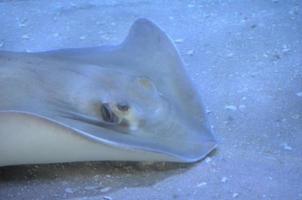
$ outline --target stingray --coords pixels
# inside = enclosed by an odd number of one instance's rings
[[[34,53],[0,51],[0,166],[27,164],[36,164],[66,162],[89,161],[159,161],[191,163],[201,160],[217,146],[207,122],[202,104],[198,95],[185,71],[183,63],[174,45],[165,33],[152,22],[146,19],[137,19],[131,27],[127,37],[122,43],[118,45],[71,49],[64,49]]]

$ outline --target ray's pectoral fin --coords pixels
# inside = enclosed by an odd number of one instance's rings
[[[108,46],[74,49],[66,49],[37,53],[42,56],[50,57],[58,59],[69,59],[73,61],[93,64],[105,67],[119,68],[127,71],[131,71],[139,75],[147,77],[154,82],[159,91],[161,92],[181,109],[185,113],[192,113],[186,116],[197,123],[201,121],[206,121],[200,99],[193,87],[191,82],[184,69],[182,61],[175,47],[167,35],[157,26],[149,20],[142,18],[135,21],[131,27],[127,37],[120,45],[114,46]]]
[[[38,53],[37,55],[48,59],[67,60],[74,62],[96,65],[105,68],[129,73],[138,77],[146,77],[152,84],[142,81],[142,85],[153,87],[162,96],[169,107],[172,110],[165,120],[160,117],[157,124],[148,129],[134,125],[135,128],[141,129],[145,136],[126,134],[111,134],[104,133],[103,137],[115,142],[122,146],[125,145],[138,149],[151,152],[158,152],[181,162],[193,162],[201,159],[217,146],[207,122],[202,104],[198,94],[187,75],[182,61],[175,47],[169,38],[160,28],[150,21],[145,19],[138,19],[131,27],[128,35],[125,40],[120,45],[79,49],[69,49]],[[112,113],[105,106],[103,110],[101,126],[115,127],[122,127],[120,116]],[[87,123],[100,125],[99,121],[89,117],[76,115],[72,118],[79,120],[86,121]],[[124,115],[124,120],[131,119]],[[120,106],[121,109],[127,109],[126,107]],[[156,111],[152,109],[149,114]]]

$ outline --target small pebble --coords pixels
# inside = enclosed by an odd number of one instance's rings
[[[94,181],[100,181],[98,180],[102,177],[100,175],[96,175],[93,177]]]
[[[205,160],[206,163],[210,163],[212,160],[213,159],[209,157],[208,156]]]
[[[73,192],[74,194],[74,190],[71,188],[65,188],[65,192],[68,193],[72,194]]]
[[[21,36],[23,40],[24,39],[29,39],[30,38],[29,35],[25,34]]]
[[[236,109],[238,108],[234,105],[226,105],[225,108],[226,109],[234,111],[238,110]]]
[[[202,187],[207,185],[207,183],[206,182],[202,182],[198,184],[197,183],[197,187]]]
[[[81,40],[85,40],[86,38],[86,36],[81,36],[80,38]]]
[[[211,114],[213,112],[211,110],[207,109],[205,110],[206,114]]]
[[[22,22],[17,25],[20,27],[26,27],[28,25],[26,23]]]
[[[27,19],[22,19],[24,20],[20,20],[18,24],[19,27],[26,27],[27,26],[26,21],[27,23]]]
[[[285,151],[286,150],[291,151],[293,148],[286,143],[282,143],[281,145]]]
[[[252,30],[253,29],[257,27],[257,26],[258,25],[254,24],[252,25],[251,26]]]
[[[184,42],[184,39],[175,39],[174,42],[176,43],[180,43]]]
[[[239,195],[239,193],[233,193],[232,197],[235,198],[237,198]]]
[[[222,177],[221,180],[222,183],[224,183],[228,181],[228,178],[226,177]]]
[[[54,33],[53,35],[54,37],[58,37],[59,35],[59,33]]]
[[[299,120],[300,116],[299,114],[295,114],[291,116],[293,120],[294,119],[297,120],[298,118]]]
[[[234,55],[235,54],[231,52],[226,55],[228,57],[233,57]]]
[[[194,54],[194,50],[188,50],[186,54],[190,56],[192,56]]]
[[[103,199],[106,200],[112,200],[113,198],[109,196],[103,196]]]
[[[283,45],[282,50],[283,53],[286,53],[290,51],[289,47],[287,45]]]
[[[104,193],[109,191],[110,189],[111,191],[111,187],[104,187],[106,188],[102,188],[100,191]]]
[[[246,105],[241,104],[240,106],[239,104],[239,110],[242,111],[246,108]]]
[[[4,46],[4,42],[2,41],[0,41],[0,47],[3,47]]]
[[[294,19],[294,15],[298,15],[299,11],[298,13],[299,10],[298,7],[294,7],[288,12],[289,16],[290,14],[293,20]]]
[[[280,60],[281,58],[281,56],[277,53],[276,53],[272,55],[274,61]]]
[[[87,190],[94,190],[98,188],[100,186],[85,186],[84,189]]]
[[[302,97],[302,92],[298,92],[295,94],[299,97]]]

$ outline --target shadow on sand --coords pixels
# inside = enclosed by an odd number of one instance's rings
[[[21,196],[26,199],[53,199],[85,197],[107,194],[117,190],[135,187],[142,187],[151,186],[165,179],[174,175],[181,174],[195,166],[191,164],[167,163],[148,163],[126,162],[83,162],[81,163],[47,164],[41,165],[34,165],[14,166],[4,167],[0,168],[0,195],[6,199],[19,199]]]

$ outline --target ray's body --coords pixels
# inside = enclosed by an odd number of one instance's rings
[[[125,41],[121,44],[116,46],[98,47],[79,49],[69,49],[32,53],[0,52],[0,165],[7,165],[62,162],[96,160],[161,161],[186,162],[193,162],[204,158],[216,145],[215,141],[207,124],[199,97],[192,85],[183,68],[183,64],[174,46],[166,35],[150,21],[143,19],[139,19],[134,23]]]

